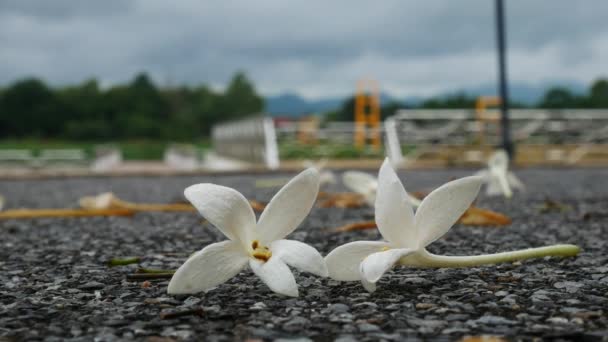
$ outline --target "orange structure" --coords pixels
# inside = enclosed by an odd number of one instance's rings
[[[494,123],[498,122],[499,118],[498,113],[492,113],[495,115],[492,115],[486,112],[488,107],[493,107],[497,106],[501,104],[501,98],[494,96],[481,96],[477,98],[476,105],[476,109],[475,113],[477,122],[479,126],[478,135],[478,140],[479,144],[483,144],[485,139],[484,138],[486,125],[489,121],[489,123]]]
[[[313,144],[313,145],[317,143],[317,136],[319,125],[319,121],[318,117],[312,116],[302,118],[302,119],[298,121],[297,126],[297,139],[300,144]]]
[[[354,142],[356,147],[360,148],[365,147],[368,137],[374,149],[380,149],[380,102],[379,87],[377,82],[373,80],[364,80],[357,82],[357,91],[355,99],[355,129]],[[368,135],[367,128],[368,126],[370,130]]]

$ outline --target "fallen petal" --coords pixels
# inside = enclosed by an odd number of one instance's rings
[[[175,273],[171,279],[167,290],[169,294],[182,294],[195,293],[203,291],[207,291],[216,286],[223,283],[238,274],[246,265],[249,259],[238,242],[232,241],[224,241],[209,245],[189,258]]]
[[[279,258],[275,257],[271,257],[268,261],[264,262],[256,259],[249,259],[249,264],[252,270],[273,292],[292,297],[298,297],[298,288],[294,276],[285,263]]]
[[[324,258],[327,265],[330,277],[336,280],[345,281],[354,281],[362,279],[359,271],[360,267],[360,263],[369,255],[381,251],[384,247],[389,247],[389,243],[382,241],[358,241],[354,242],[348,243],[334,249]]]
[[[325,261],[319,252],[311,246],[301,242],[292,240],[277,240],[271,244],[270,249],[273,253],[273,257],[277,257],[284,261],[285,263],[302,271],[311,273],[319,276],[326,277],[329,275]]]

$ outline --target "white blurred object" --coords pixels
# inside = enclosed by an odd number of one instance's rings
[[[272,118],[256,115],[250,118],[218,124],[213,126],[212,131],[212,143],[215,154],[223,158],[228,158],[242,162],[263,165],[269,169],[278,169],[280,164],[277,141],[276,132]]]
[[[328,161],[325,157],[315,162],[308,160],[303,161],[304,168],[310,168],[310,167],[314,168],[319,172],[320,176],[320,186],[322,187],[329,184],[334,184],[337,182],[335,174],[331,171],[326,169]]]
[[[509,164],[509,158],[507,153],[503,150],[498,150],[488,158],[488,168],[484,170],[479,171],[476,175],[484,177],[486,185],[486,192],[488,196],[492,196],[503,195],[507,198],[511,198],[513,194],[513,189],[524,190],[525,186],[514,173],[508,170]]]
[[[165,150],[164,155],[164,163],[169,166],[173,169],[180,170],[194,170],[199,167],[199,163],[198,152],[195,146],[191,145],[171,145]]]
[[[92,170],[97,172],[108,171],[113,169],[120,165],[123,161],[121,150],[117,147],[109,146],[98,146],[95,151],[95,160],[92,162],[91,167]]]
[[[349,189],[354,192],[361,194],[369,205],[373,207],[375,204],[376,194],[378,186],[377,178],[367,173],[358,171],[347,171],[343,173],[342,178],[343,184]],[[408,193],[408,197],[412,206],[417,207],[420,205],[421,201]]]

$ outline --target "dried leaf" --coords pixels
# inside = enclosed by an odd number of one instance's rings
[[[264,210],[266,206],[267,205],[263,203],[255,200],[249,200],[249,202],[253,210],[256,211],[260,212]]]
[[[79,203],[82,208],[89,209],[128,209],[136,211],[195,211],[195,208],[191,205],[187,203],[162,204],[136,203],[125,201],[119,198],[112,193],[108,192],[107,193],[103,193],[96,196],[86,196],[79,199]]]
[[[129,257],[127,258],[113,258],[109,261],[108,262],[108,266],[112,267],[113,266],[121,266],[138,263],[142,260],[138,257]]]
[[[540,213],[557,212],[563,212],[571,210],[573,208],[570,206],[551,199],[550,198],[546,198],[543,204],[538,209]]]
[[[319,205],[319,207],[326,208],[359,208],[365,206],[366,204],[364,197],[362,195],[355,193],[323,193],[323,196],[318,196],[318,198],[325,198]]]
[[[114,194],[110,192],[106,192],[95,196],[86,196],[79,199],[79,204],[82,208],[89,209],[127,209],[139,212],[148,211],[182,212],[192,212],[197,210],[189,203],[154,204],[150,203],[138,203],[126,201],[119,198]],[[262,211],[266,206],[260,202],[254,200],[250,200],[250,203],[253,209],[257,211]]]
[[[362,222],[358,222],[347,224],[343,226],[334,229],[331,231],[338,232],[346,232],[360,230],[373,229],[377,228],[377,225],[375,221],[364,221]]]
[[[488,210],[482,209],[475,207],[471,207],[459,218],[459,223],[468,225],[487,226],[501,226],[510,224],[512,219],[502,214]],[[346,232],[359,230],[374,229],[378,227],[374,221],[363,221],[348,224],[334,229],[331,231],[338,232]]]
[[[583,213],[582,217],[581,215],[582,220],[586,221],[590,220],[601,219],[608,217],[608,212],[590,211]]]
[[[501,337],[497,336],[486,335],[482,335],[480,336],[466,336],[462,338],[459,342],[507,342],[507,340]]]
[[[139,267],[136,271],[136,273],[146,273],[150,274],[167,273],[174,273],[175,271],[176,270],[158,269],[140,268]]]
[[[503,214],[495,212],[485,209],[474,207],[469,207],[465,212],[460,218],[458,222],[462,224],[468,225],[481,226],[502,226],[510,224],[513,221],[509,217]]]
[[[129,209],[14,209],[0,212],[0,219],[17,219],[40,218],[63,217],[82,217],[105,216],[133,216],[136,211]]]

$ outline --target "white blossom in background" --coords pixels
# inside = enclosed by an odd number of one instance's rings
[[[234,189],[212,184],[199,184],[188,187],[184,193],[187,199],[196,207],[200,214],[221,231],[229,240],[211,244],[189,258],[176,272],[169,283],[168,294],[194,293],[209,290],[223,283],[236,275],[248,265],[254,273],[274,292],[288,296],[298,297],[298,288],[294,277],[287,265],[324,277],[329,274],[322,256],[313,247],[298,241],[283,239],[297,228],[310,211],[316,199],[319,187],[319,173],[314,169],[307,169],[288,182],[271,200],[257,222],[255,215],[247,199]]]
[[[508,170],[509,166],[509,158],[507,153],[503,150],[498,150],[489,157],[487,169],[479,171],[476,175],[483,177],[486,184],[486,192],[488,196],[504,195],[507,199],[513,196],[513,189],[524,190],[525,186],[514,173]]]
[[[350,190],[363,196],[367,204],[373,207],[376,201],[376,195],[378,187],[378,182],[377,178],[367,173],[358,171],[345,171],[342,176],[342,183]],[[407,194],[408,199],[414,207],[418,207],[421,203],[421,201],[415,197]]]
[[[303,164],[305,168],[313,168],[317,169],[320,175],[320,187],[323,187],[329,184],[333,184],[337,183],[335,174],[331,171],[326,169],[328,161],[326,158],[324,158],[316,162],[309,160],[304,160]]]
[[[345,244],[333,250],[325,258],[331,278],[342,281],[361,281],[366,290],[371,292],[375,291],[377,281],[396,264],[421,267],[463,267],[497,263],[551,255],[562,256],[577,255],[579,247],[571,245],[560,245],[494,254],[473,256],[442,256],[429,253],[425,247],[443,236],[468,208],[478,194],[483,178],[476,176],[465,177],[445,184],[432,192],[422,201],[415,214],[407,192],[387,159],[386,159],[379,172],[375,209],[375,219],[380,233],[386,241],[358,241]]]

